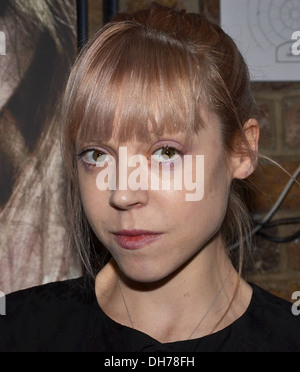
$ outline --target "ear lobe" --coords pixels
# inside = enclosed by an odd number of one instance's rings
[[[258,160],[258,152],[259,130],[259,125],[257,119],[249,119],[244,126],[244,133],[245,137],[241,140],[239,148],[238,153],[233,156],[233,178],[238,179],[245,179],[251,175],[255,170],[257,166]]]

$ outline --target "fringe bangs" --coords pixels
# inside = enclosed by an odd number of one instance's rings
[[[160,34],[131,27],[130,36],[123,29],[129,26],[125,24],[118,24],[110,27],[109,32],[115,27],[120,29],[111,41],[104,32],[100,41],[103,45],[97,46],[99,53],[88,52],[80,64],[87,67],[81,74],[81,79],[76,90],[76,97],[71,98],[73,123],[71,123],[73,141],[79,140],[83,142],[96,141],[107,141],[115,134],[121,143],[134,138],[141,141],[149,141],[151,133],[159,137],[164,133],[184,132],[189,137],[203,126],[203,121],[200,114],[202,103],[205,107],[205,98],[201,91],[201,85],[195,81],[198,67],[191,55],[178,41],[171,43],[166,41]],[[156,43],[164,43],[163,47],[158,48]],[[103,47],[106,53],[100,52]],[[91,53],[93,59],[89,58]]]

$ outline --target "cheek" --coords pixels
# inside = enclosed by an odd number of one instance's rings
[[[87,218],[92,226],[94,225],[94,221],[98,219],[101,214],[101,210],[103,210],[103,206],[105,206],[107,202],[106,192],[101,191],[97,189],[96,182],[96,176],[80,168],[79,166],[78,175],[80,192],[82,204]]]
[[[225,166],[218,166],[210,168],[206,173],[205,186],[205,190],[203,202],[203,207],[206,218],[212,225],[217,231],[221,226],[225,217],[228,204],[230,189],[231,180],[228,172]]]
[[[227,207],[230,188],[230,178],[226,169],[216,165],[214,166],[207,164],[204,174],[204,190],[203,199],[199,201],[185,201],[183,196],[178,200],[177,215],[179,216],[180,220],[185,226],[187,234],[197,234],[204,235],[219,228],[224,219]],[[177,200],[175,196],[173,200]]]

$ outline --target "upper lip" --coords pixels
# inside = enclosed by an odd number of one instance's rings
[[[160,232],[156,232],[147,230],[133,229],[135,230],[123,230],[116,232],[112,233],[115,235],[122,236],[134,237],[136,236],[151,235],[156,235],[161,234]]]

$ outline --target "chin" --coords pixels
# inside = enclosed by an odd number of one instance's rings
[[[177,271],[176,268],[173,271],[171,268],[167,269],[165,264],[160,266],[157,262],[150,264],[142,264],[144,265],[138,264],[134,265],[133,263],[127,265],[125,264],[120,264],[119,267],[121,271],[126,277],[129,280],[136,283],[147,284],[151,285],[158,286],[169,280],[174,274]]]
[[[150,284],[154,284],[159,282],[163,280],[165,277],[164,275],[150,270],[148,272],[136,270],[137,271],[129,270],[122,270],[123,274],[131,281],[138,283]]]

